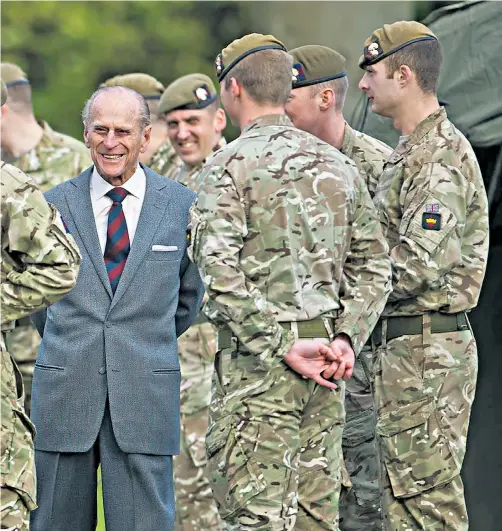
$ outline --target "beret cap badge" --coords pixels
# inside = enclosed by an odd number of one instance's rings
[[[221,74],[221,73],[223,69],[222,54],[220,52],[216,58],[215,62],[216,72],[218,75]]]
[[[195,94],[196,98],[200,101],[205,101],[210,97],[209,92],[206,86],[201,86],[195,90]]]

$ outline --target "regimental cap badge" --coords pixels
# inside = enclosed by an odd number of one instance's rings
[[[221,53],[216,57],[215,64],[216,72],[218,76],[220,75],[223,70],[223,66],[222,55]]]
[[[202,85],[194,90],[194,93],[196,97],[199,102],[206,102],[210,97],[210,93],[208,88],[207,85]]]
[[[373,59],[377,57],[381,54],[383,53],[383,51],[378,41],[379,40],[376,40],[365,47],[364,52],[364,57],[367,59]]]
[[[292,82],[295,83],[302,81],[305,81],[306,77],[303,69],[303,65],[301,63],[297,63],[293,65],[292,72]]]

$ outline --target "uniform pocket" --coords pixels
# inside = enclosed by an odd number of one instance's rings
[[[34,425],[24,412],[21,406],[12,408],[9,404],[2,403],[2,449],[1,480],[2,484],[16,491],[23,500],[28,509],[32,510],[36,508],[36,480],[34,462],[34,449],[33,442],[36,432]]]
[[[384,463],[388,473],[394,496],[398,498],[408,498],[432,488],[450,482],[460,471],[453,456],[448,442],[437,419],[436,404],[434,396],[428,396],[384,414],[378,419],[376,431],[381,437],[382,453]]]
[[[208,434],[206,441],[208,460],[207,473],[221,518],[227,518],[240,509],[245,507],[248,502],[266,489],[266,483],[258,463],[254,458],[250,450],[245,447],[239,440],[238,436],[230,423],[230,417],[220,420],[219,425],[214,425]]]

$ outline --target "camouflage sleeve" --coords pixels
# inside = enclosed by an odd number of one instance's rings
[[[462,250],[469,198],[477,193],[458,169],[438,163],[430,163],[424,165],[410,180],[409,190],[404,199],[402,220],[399,229],[399,244],[391,249],[391,256],[393,275],[393,291],[389,298],[389,302],[419,295],[428,290],[430,286],[438,283],[444,275],[462,262]],[[479,231],[474,230],[472,236],[476,238],[485,238],[488,228],[486,214],[479,209],[471,215],[479,217]]]
[[[343,310],[341,316],[337,320],[336,329],[337,333],[346,333],[351,339],[355,353],[358,355],[371,333],[384,308],[391,289],[391,265],[388,252],[388,246],[383,234],[377,212],[374,206],[366,186],[362,178],[358,178],[355,216],[353,221],[350,248],[344,267],[343,274],[342,293],[340,299]]]
[[[71,235],[66,233],[60,214],[53,206],[48,204],[42,194],[34,183],[26,182],[3,200],[2,211],[2,223],[6,228],[7,243],[3,241],[3,247],[9,256],[15,257],[11,262],[2,262],[2,283],[1,287],[2,323],[10,322],[39,310],[57,301],[73,288],[76,282],[81,258],[77,245]]]
[[[267,370],[277,365],[288,352],[294,342],[293,333],[284,330],[272,316],[266,312],[267,303],[262,294],[249,278],[246,278],[239,264],[239,257],[248,233],[244,201],[233,178],[225,169],[219,166],[210,166],[201,171],[198,198],[191,211],[192,240],[190,250],[192,260],[198,265],[209,299],[204,309],[205,313],[214,324],[229,327],[238,339],[250,353],[257,356],[263,369]]]

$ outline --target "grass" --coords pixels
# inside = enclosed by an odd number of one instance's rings
[[[101,471],[99,468],[98,473],[98,484],[97,497],[98,519],[98,523],[96,531],[105,531],[104,515],[103,504],[102,494],[101,477]]]

